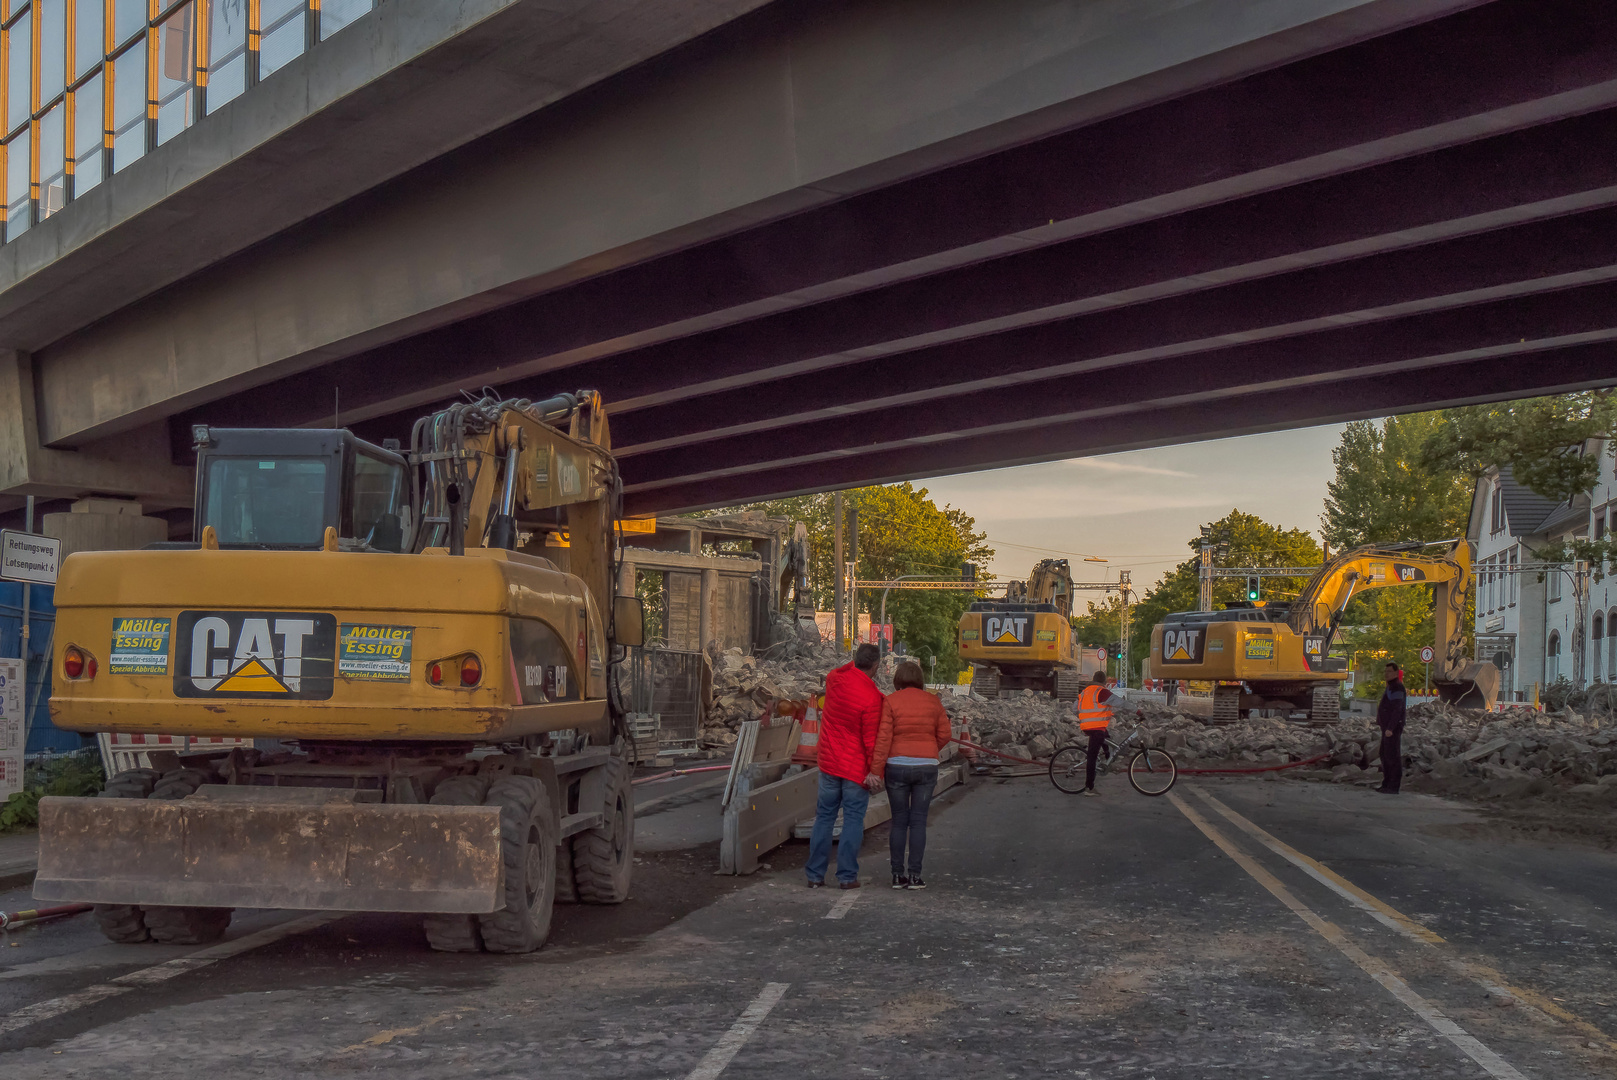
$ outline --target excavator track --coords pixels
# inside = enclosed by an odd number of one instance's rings
[[[982,697],[992,700],[998,698],[1000,683],[998,670],[989,666],[974,666],[971,686],[974,693]]]
[[[1076,701],[1082,692],[1083,680],[1081,673],[1078,668],[1060,668],[1055,675],[1055,688],[1054,695],[1057,700],[1064,701]]]

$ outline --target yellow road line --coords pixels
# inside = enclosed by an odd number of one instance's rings
[[[1192,791],[1221,815],[1275,853],[1286,859],[1384,924],[1426,945],[1454,947],[1450,942],[1308,856],[1292,848],[1199,787],[1191,787]],[[1443,958],[1450,966],[1492,993],[1510,997],[1536,1018],[1551,1023],[1562,1023],[1603,1044],[1608,1051],[1617,1052],[1617,1042],[1602,1029],[1559,1005],[1544,994],[1511,984],[1503,974],[1490,966],[1449,954],[1445,951]]]
[[[1276,878],[1247,854],[1239,849],[1214,826],[1189,806],[1175,793],[1169,791],[1167,798],[1205,835],[1254,879],[1310,927],[1437,1032],[1446,1038],[1497,1080],[1527,1080],[1521,1073],[1418,994],[1385,962],[1364,952],[1338,927],[1322,918],[1304,904]]]

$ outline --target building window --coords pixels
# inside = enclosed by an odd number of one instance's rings
[[[1552,568],[1546,571],[1548,579],[1548,600],[1553,603],[1561,601],[1561,571],[1557,568]]]
[[[1593,617],[1592,626],[1590,655],[1591,673],[1591,682],[1602,682],[1602,673],[1604,617],[1598,613]]]
[[[187,128],[307,50],[373,10],[372,0],[0,0],[0,59],[5,64],[2,78],[5,199],[4,241],[10,241]]]
[[[1497,534],[1505,528],[1502,500],[1502,484],[1495,483],[1492,489],[1490,505],[1490,524],[1491,532]]]
[[[1519,573],[1514,570],[1508,574],[1508,601],[1510,606],[1514,606],[1517,601],[1517,594]],[[1507,565],[1513,568],[1519,558],[1517,546],[1513,546],[1507,553]]]
[[[1607,665],[1608,679],[1617,683],[1617,608],[1613,608],[1607,615]]]
[[[1545,672],[1545,683],[1555,683],[1560,676],[1560,636],[1558,632],[1552,631],[1549,637],[1546,651]]]
[[[1603,507],[1594,517],[1593,524],[1593,540],[1598,541],[1603,538],[1606,532],[1607,521],[1606,512]]]

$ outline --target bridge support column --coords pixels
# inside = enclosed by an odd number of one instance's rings
[[[171,464],[166,428],[162,422],[67,451],[40,445],[33,363],[29,353],[0,349],[0,512],[17,508],[28,494],[48,499],[74,499],[91,493],[134,499],[161,509],[191,504],[195,487],[191,471]]]

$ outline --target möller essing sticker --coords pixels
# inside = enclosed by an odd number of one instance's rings
[[[413,627],[386,626],[367,624],[341,624],[339,639],[338,674],[350,678],[380,681],[409,681],[410,673]]]

